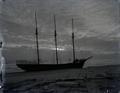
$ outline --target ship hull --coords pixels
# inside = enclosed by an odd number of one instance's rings
[[[54,70],[64,69],[77,68],[82,68],[84,64],[84,62],[80,63],[75,63],[61,64],[17,64],[18,67],[25,71],[41,71]]]

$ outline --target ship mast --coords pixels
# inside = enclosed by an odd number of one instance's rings
[[[75,50],[74,37],[74,22],[72,17],[72,39],[73,51],[73,62],[74,62],[76,58],[75,57]]]
[[[38,28],[37,23],[37,19],[36,10],[35,12],[35,28],[36,32],[35,30],[36,39],[36,43],[37,51],[36,49],[37,53],[37,59],[38,65],[40,60],[39,57],[39,50],[38,37]]]
[[[56,18],[54,14],[54,28],[55,28],[54,32],[55,42],[56,54],[56,62],[58,65],[58,57],[57,44],[57,38],[56,25]]]

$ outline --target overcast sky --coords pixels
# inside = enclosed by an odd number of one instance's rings
[[[75,43],[76,55],[78,58],[87,57],[93,55],[94,57],[85,65],[94,65],[115,64],[119,64],[119,58],[118,58],[120,54],[119,47],[120,32],[119,15],[119,4],[117,0],[5,0],[5,3],[1,0],[2,10],[1,8],[0,17],[1,31],[4,38],[5,43],[4,54],[8,63],[9,63],[14,60],[14,61],[19,59],[32,60],[36,60],[35,41],[35,24],[34,15],[35,9],[37,12],[38,25],[39,33],[39,41],[40,57],[43,63],[54,63],[55,61],[55,57],[54,34],[53,15],[56,15],[57,27],[58,43],[59,59],[61,63],[66,62],[68,62],[72,60],[72,52],[71,31],[72,33],[71,26],[71,20],[73,17],[74,21]]]

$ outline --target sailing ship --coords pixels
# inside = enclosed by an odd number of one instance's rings
[[[87,60],[92,58],[92,56],[86,58],[80,59],[76,59],[75,54],[74,38],[74,30],[73,32],[74,27],[73,22],[73,18],[72,21],[72,38],[73,52],[73,62],[69,63],[63,63],[59,64],[58,55],[58,53],[57,48],[58,50],[57,45],[57,39],[56,24],[56,19],[54,15],[54,29],[55,27],[54,32],[55,45],[56,53],[55,51],[56,55],[56,64],[40,64],[39,51],[38,35],[38,31],[37,20],[36,11],[35,14],[35,23],[36,29],[35,27],[36,31],[36,34],[35,32],[36,38],[36,47],[37,51],[36,49],[37,53],[37,60],[38,64],[33,63],[35,64],[27,64],[23,63],[25,64],[19,62],[19,63],[16,64],[17,66],[25,71],[42,71],[51,70],[64,69],[79,68],[83,68],[84,65]]]

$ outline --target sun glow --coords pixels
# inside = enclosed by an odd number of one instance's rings
[[[64,51],[66,49],[62,48],[57,48],[58,51]],[[52,50],[56,50],[56,48],[52,48]]]

